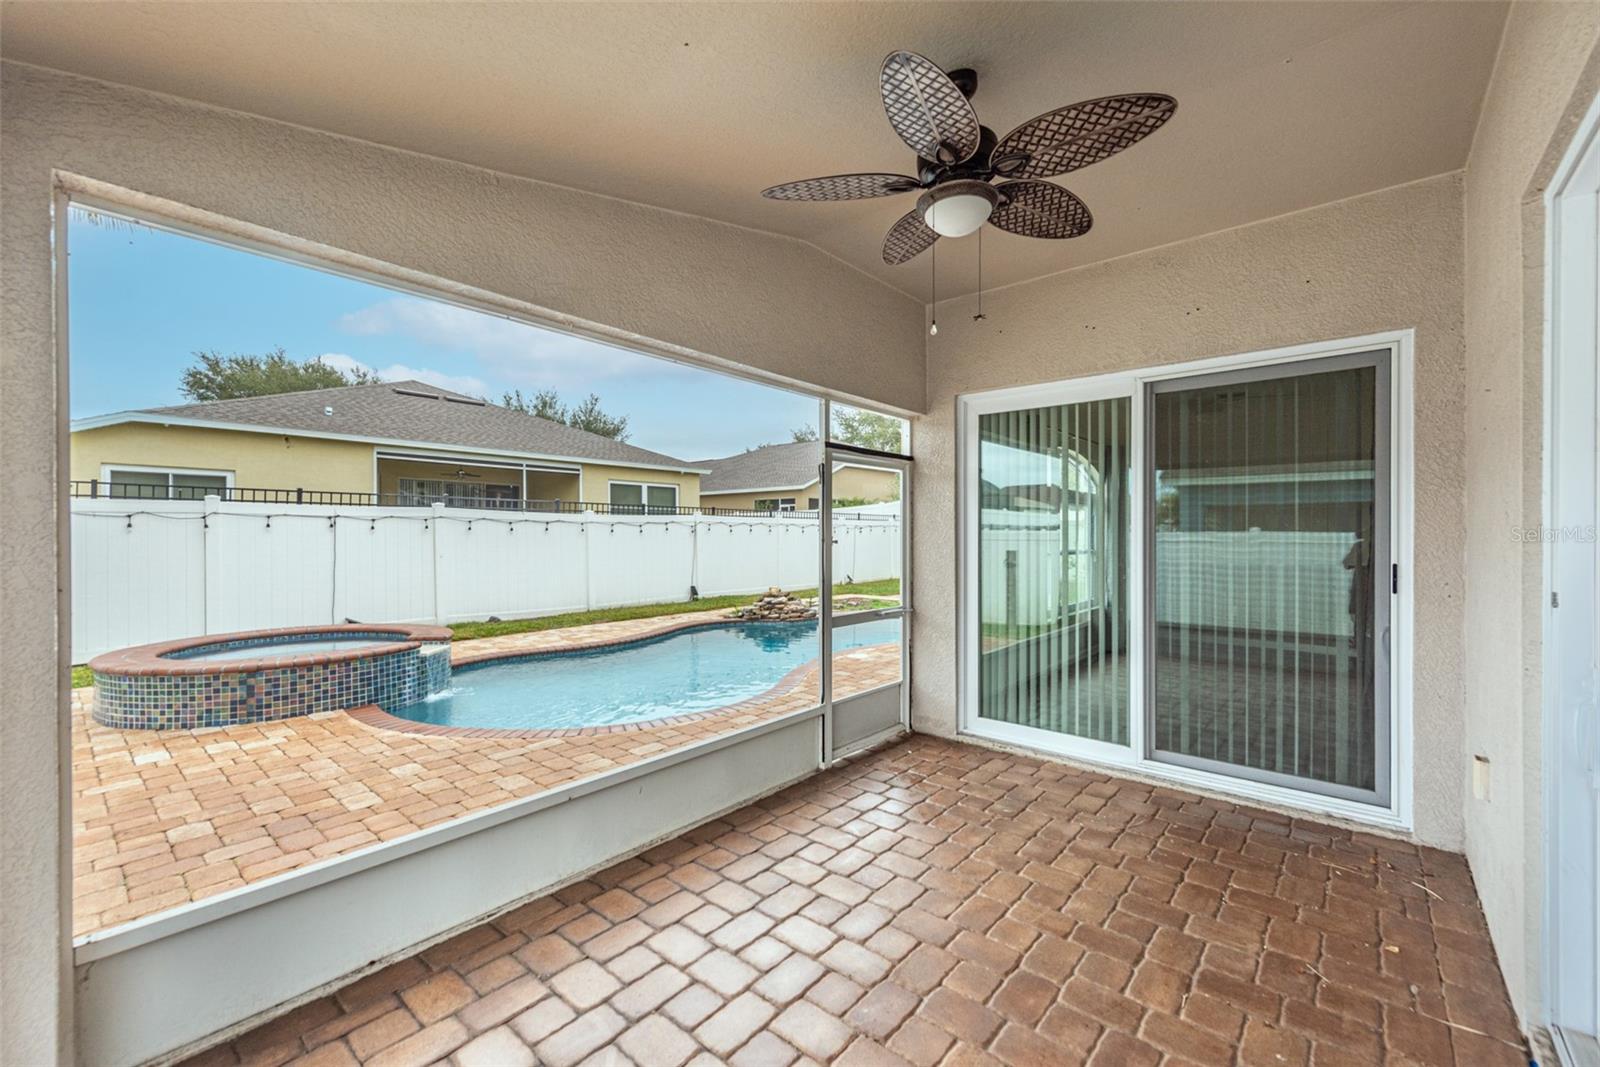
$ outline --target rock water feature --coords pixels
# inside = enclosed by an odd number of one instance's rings
[[[728,617],[745,621],[776,621],[787,622],[812,620],[817,618],[818,611],[814,601],[786,594],[776,587],[771,587],[755,604],[731,610]]]

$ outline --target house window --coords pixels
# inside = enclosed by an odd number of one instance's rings
[[[453,507],[488,508],[516,507],[520,490],[515,485],[490,484],[482,482],[406,478],[399,478],[399,504],[403,506],[423,506],[438,503]]]
[[[677,485],[611,481],[609,485],[609,503],[613,511],[628,513],[672,513],[678,508],[678,489]]]
[[[815,511],[820,508],[820,499],[816,497],[808,498],[808,510]]]
[[[784,498],[759,498],[754,501],[754,509],[761,511],[791,512],[796,510],[796,498],[792,497]]]
[[[149,499],[199,500],[208,495],[226,496],[232,481],[231,473],[175,469],[139,467],[105,468],[102,479],[109,483],[108,490],[110,496]]]

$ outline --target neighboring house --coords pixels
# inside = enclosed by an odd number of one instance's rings
[[[584,502],[657,508],[698,506],[701,468],[669,456],[415,381],[399,381],[120,412],[74,421],[71,438],[71,479],[109,496],[202,496],[214,491],[235,490],[239,499],[251,499],[246,489],[303,490],[308,494],[377,494],[381,503],[503,507]]]
[[[697,461],[695,466],[710,469],[700,480],[700,495],[706,507],[780,511],[815,510],[820,506],[820,478],[821,446],[818,442],[796,442],[763,446],[733,456]],[[900,499],[898,476],[892,472],[837,463],[834,470],[833,499],[870,503]]]

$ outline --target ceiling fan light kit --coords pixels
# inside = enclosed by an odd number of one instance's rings
[[[979,82],[975,70],[961,69],[947,73],[917,52],[897,51],[886,57],[880,69],[880,90],[886,114],[895,133],[917,154],[915,176],[880,173],[845,174],[787,183],[762,191],[766,198],[790,201],[833,201],[863,199],[923,190],[915,209],[898,219],[886,234],[881,256],[891,266],[910,261],[942,237],[963,237],[978,231],[985,222],[1020,236],[1062,240],[1084,235],[1094,222],[1082,199],[1045,179],[1096,163],[1135,144],[1164,125],[1176,111],[1177,100],[1166,94],[1140,93],[1095,98],[1038,115],[1000,138],[979,122],[970,102]]]
[[[977,231],[990,217],[1001,198],[993,186],[978,180],[954,180],[927,190],[918,200],[917,209],[924,223],[939,236],[955,238],[967,236]]]

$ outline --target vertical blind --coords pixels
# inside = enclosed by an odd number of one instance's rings
[[[1130,399],[1124,397],[985,415],[980,418],[979,474],[981,490],[979,532],[980,670],[978,715],[982,718],[1119,744],[1128,744],[1128,708],[1126,572],[1130,461],[1129,434]]]
[[[1226,379],[1156,392],[1151,403],[1153,546],[1152,720],[1156,752],[1366,791],[1375,789],[1377,759],[1375,671],[1376,592],[1375,539],[1380,530],[1378,368],[1369,365],[1262,380]]]

